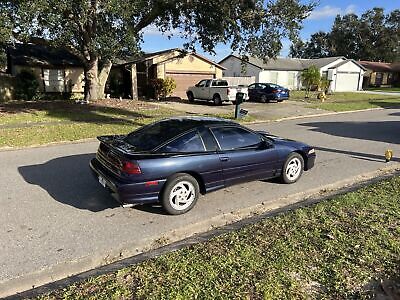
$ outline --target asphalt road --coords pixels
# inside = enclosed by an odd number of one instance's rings
[[[0,152],[0,297],[54,280],[141,252],[169,241],[174,241],[242,217],[260,208],[268,209],[300,200],[306,195],[347,183],[366,174],[387,168],[400,167],[400,109],[386,109],[285,121],[276,123],[251,125],[255,129],[269,131],[274,134],[303,141],[316,146],[317,160],[315,168],[305,173],[298,183],[291,185],[280,184],[275,181],[254,182],[225,189],[201,197],[193,211],[181,216],[164,215],[160,207],[146,206],[126,209],[119,206],[91,175],[88,165],[98,146],[96,142],[52,146]],[[389,148],[394,150],[395,160],[387,164],[383,160],[384,151]]]

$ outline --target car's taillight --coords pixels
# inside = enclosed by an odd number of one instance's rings
[[[125,161],[123,162],[122,163],[122,172],[123,172],[130,175],[135,174],[140,174],[142,173],[140,168],[138,164],[130,161]]]
[[[278,93],[280,91],[276,90],[272,90],[272,93]]]

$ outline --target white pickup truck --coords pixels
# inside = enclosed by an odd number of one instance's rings
[[[243,86],[229,86],[227,81],[222,79],[204,79],[197,83],[195,86],[189,87],[186,93],[188,98],[189,102],[192,102],[196,99],[204,100],[213,101],[215,105],[221,105],[225,101],[235,101],[237,92],[241,92],[245,94],[245,101],[248,97],[248,92],[247,87]]]

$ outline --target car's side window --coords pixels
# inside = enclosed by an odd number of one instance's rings
[[[180,152],[184,153],[195,152],[204,152],[205,150],[204,144],[197,131],[193,131],[191,132],[186,134],[182,136],[177,138],[166,145],[159,149],[159,152],[170,153]]]
[[[202,80],[196,85],[199,87],[204,87],[207,81],[208,80]]]
[[[250,89],[255,89],[255,84],[252,84],[248,86],[248,90],[249,89],[252,90]]]
[[[239,127],[219,127],[217,128],[213,128],[211,129],[221,148],[221,150],[232,150],[236,149],[254,147],[258,145],[261,141],[261,137],[256,134]]]

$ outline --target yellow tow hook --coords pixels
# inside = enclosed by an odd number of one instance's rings
[[[388,162],[392,159],[393,155],[393,151],[391,149],[387,149],[385,152],[385,158],[386,162]]]

